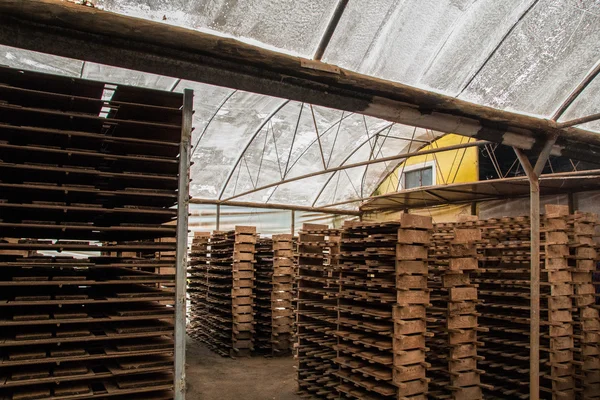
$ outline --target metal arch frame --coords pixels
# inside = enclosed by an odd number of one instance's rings
[[[380,180],[377,184],[374,191],[372,192],[370,196],[373,196],[375,190],[380,187],[382,183],[396,172],[396,168],[404,161],[401,161],[388,173],[381,179]],[[423,143],[419,142],[415,140],[409,140],[412,142],[422,143],[421,144],[415,151],[417,152],[421,151],[424,147],[430,146],[433,142]],[[443,133],[441,136],[437,137],[434,141],[439,139],[449,134],[450,133]],[[409,152],[412,146],[412,145],[413,144],[409,145]],[[469,143],[475,143],[476,141],[474,142],[466,142]],[[415,132],[417,128],[415,128]]]
[[[285,100],[277,107],[266,117],[247,142],[244,148],[240,153],[235,163],[230,171],[226,180],[221,187],[218,199],[221,200],[222,197],[233,175],[241,160],[244,156],[247,150],[264,127],[271,119],[275,115],[286,105],[290,103],[291,100]]]
[[[471,84],[500,48],[503,44],[516,28],[519,24],[539,2],[541,0],[533,0],[532,4],[524,11],[513,25],[505,34],[474,74],[470,78],[467,82],[458,93],[456,97],[460,96]]]
[[[226,204],[236,198],[240,197],[259,191],[287,183],[312,177],[342,170],[354,168],[367,165],[395,160],[408,157],[430,154],[438,152],[456,150],[471,147],[481,146],[483,144],[490,143],[487,141],[477,141],[458,145],[450,146],[434,149],[411,153],[403,153],[392,156],[369,161],[365,161],[338,167],[331,168],[327,170],[319,171],[308,174],[298,176],[281,181],[269,184],[222,200],[220,199],[202,199],[203,204]],[[196,201],[192,200],[192,204]]]
[[[304,108],[305,103],[302,103],[302,107],[299,115],[294,134],[290,148],[288,158],[286,162],[286,167],[283,175],[281,178],[282,182],[288,174],[295,165],[318,140],[320,141],[320,138],[324,136],[332,129],[336,126],[339,126],[336,135],[336,141],[337,139],[337,135],[343,121],[353,115],[355,113],[350,113],[345,116],[343,110],[340,120],[333,123],[325,130],[321,133],[317,135],[317,139],[313,139],[310,143],[292,163],[290,167],[289,163],[291,159],[291,155],[296,137],[301,115]],[[269,196],[266,202],[269,202],[271,198],[274,194],[277,189],[275,189]],[[330,155],[330,157],[333,151],[333,146]],[[321,153],[322,151],[321,147],[320,149]],[[312,104],[309,106],[313,106]]]
[[[234,94],[238,92],[237,90],[233,90],[230,94],[225,97],[224,99],[219,105],[213,114],[209,119],[206,125],[203,130],[200,134],[197,141],[196,142],[193,146],[191,155],[193,156],[196,150],[199,143],[204,136],[213,120],[222,108]]]
[[[393,127],[396,123],[390,123],[383,128],[379,130],[371,136],[368,136],[367,140],[364,141],[351,152],[337,167],[342,167],[352,156],[366,144],[370,141],[372,137],[376,137],[382,132],[386,129]],[[332,173],[315,197],[311,205],[313,208],[324,191],[338,171],[332,171]]]
[[[563,103],[559,107],[553,115],[552,118],[553,121],[557,121],[568,109],[585,89],[600,73],[600,59],[594,67],[575,88]],[[569,124],[564,126],[570,126]]]

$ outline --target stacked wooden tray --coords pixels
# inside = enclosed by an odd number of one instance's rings
[[[338,274],[337,264],[339,249],[339,230],[329,230],[327,225],[304,224],[298,238],[298,267],[297,284],[298,296],[296,304],[297,326],[297,343],[296,353],[298,361],[298,378],[299,392],[304,396],[325,399],[336,399],[339,379],[334,375],[336,368],[333,361],[336,356],[335,347],[337,343],[335,334],[337,327],[337,318]]]
[[[481,242],[481,231],[477,225],[477,217],[463,218],[463,223],[458,224],[446,235],[435,235],[433,246],[430,248],[429,287],[431,291],[431,305],[427,310],[430,328],[434,335],[427,340],[428,351],[427,360],[430,364],[429,373],[431,380],[431,389],[428,395],[441,399],[472,400],[482,399],[482,386],[480,378],[481,370],[477,368],[478,352],[477,330],[479,330],[477,307],[478,301],[477,286],[471,283],[471,273],[478,269],[478,255],[476,245]]]
[[[177,189],[182,120],[182,95],[0,68],[0,399],[81,399],[96,398],[135,399],[172,399],[174,275],[159,270],[174,271],[175,259],[159,255],[175,251]]]
[[[292,347],[294,320],[294,312],[292,304],[293,296],[295,271],[294,260],[294,243],[292,235],[284,234],[274,235],[272,239],[273,249],[273,268],[271,298],[271,346],[273,355],[285,355],[290,354]]]
[[[567,207],[547,206],[542,220],[541,265],[541,307],[540,370],[541,398],[584,398],[584,394],[597,393],[598,371],[596,357],[598,346],[594,327],[600,324],[592,299],[594,289],[591,283],[596,266],[596,254],[592,240],[593,231],[597,225],[595,217],[585,214],[569,215]],[[478,295],[483,302],[478,309],[481,314],[478,319],[479,326],[490,331],[480,333],[478,339],[485,345],[478,348],[478,353],[486,358],[477,364],[486,373],[480,377],[484,388],[484,398],[529,399],[530,288],[530,223],[527,217],[492,219],[478,222],[483,241],[478,245],[480,268],[472,273],[471,282],[478,285]],[[448,235],[455,225],[437,225],[436,235]]]
[[[232,272],[233,281],[231,290],[233,322],[232,331],[232,347],[231,356],[240,356],[249,357],[254,349],[254,335],[255,331],[254,310],[254,293],[255,249],[257,238],[255,227],[241,226],[236,226],[234,233],[235,240],[234,245]]]
[[[193,302],[191,312],[198,315],[201,319],[197,321],[199,339],[205,343],[208,348],[224,356],[229,356],[231,348],[233,317],[231,295],[233,279],[232,265],[233,261],[233,248],[235,240],[235,231],[224,232],[214,231],[210,238],[208,251],[208,269],[205,282],[205,303],[196,303],[201,307],[197,312],[194,308],[195,304]],[[198,286],[203,285],[197,281]]]
[[[425,307],[429,300],[427,285],[427,252],[431,227],[431,218],[404,215],[399,222],[379,223],[346,223],[343,230],[340,257],[340,292],[338,305],[339,315],[336,334],[338,338],[336,363],[339,368],[336,373],[341,381],[337,388],[343,398],[362,399],[423,399],[427,391],[425,355]]]
[[[578,387],[582,388],[579,395],[583,399],[600,399],[600,318],[594,283],[594,274],[597,270],[597,263],[598,255],[595,247],[594,236],[599,223],[597,215],[585,213],[577,213],[569,217],[569,240],[571,244],[570,261],[574,286],[574,310],[573,314],[574,346],[576,350],[574,354],[575,374]]]
[[[273,288],[273,240],[269,238],[257,238],[255,257],[254,292],[255,306],[254,318],[256,325],[256,330],[254,338],[256,351],[263,353],[271,353],[272,349],[271,342],[272,318],[271,305],[271,295]]]
[[[209,250],[210,232],[195,232],[190,250],[188,266],[188,290],[187,290],[189,302],[188,319],[189,320],[187,329],[189,336],[204,342],[208,341],[209,333],[209,326],[203,322],[207,319],[209,308],[209,304],[207,300],[209,291],[208,281],[209,277]]]

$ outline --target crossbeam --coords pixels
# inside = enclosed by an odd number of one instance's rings
[[[0,0],[0,43],[11,46],[141,71],[234,88],[368,115],[403,124],[487,140],[528,150],[543,143],[547,137],[558,132],[561,138],[553,148],[553,154],[591,162],[600,155],[600,135],[577,128],[559,129],[555,121],[493,109],[451,97],[349,71],[314,60],[307,60],[257,47],[231,39],[169,25],[120,15],[60,0]]]

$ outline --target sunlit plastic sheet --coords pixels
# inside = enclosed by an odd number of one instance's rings
[[[292,229],[292,211],[226,206],[221,206],[220,217],[220,230],[227,230],[234,229],[236,225],[243,225],[256,226],[258,233],[265,236],[276,234],[290,234]],[[198,232],[202,231],[209,232],[216,230],[216,206],[209,205],[190,204],[189,230],[193,232]],[[345,216],[311,212],[294,211],[294,234],[298,233],[304,223],[324,224],[334,228],[340,228],[345,220],[357,219],[357,217]]]
[[[210,0],[94,0],[95,4],[109,11],[165,23],[236,38],[251,44],[274,49],[290,54],[312,57],[336,5],[337,0],[280,0],[276,1],[254,0]]]

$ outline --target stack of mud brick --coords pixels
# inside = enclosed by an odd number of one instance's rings
[[[208,269],[208,259],[210,232],[194,232],[188,264],[188,299],[190,305],[188,309],[188,334],[195,339],[206,342],[208,333],[207,325],[203,322],[207,319],[209,305],[207,301],[208,289],[207,283],[209,270]]]
[[[393,383],[397,388],[397,393],[393,399],[406,400],[426,400],[429,387],[429,380],[427,376],[426,347],[426,337],[428,333],[426,317],[426,308],[430,302],[430,291],[427,284],[428,278],[428,252],[431,242],[431,236],[433,227],[431,218],[407,214],[402,214],[397,232],[395,262],[395,272],[397,295],[396,303],[393,310],[394,333],[393,338]]]
[[[336,388],[339,380],[334,374],[336,368],[333,361],[336,356],[335,347],[337,343],[335,335],[337,324],[338,269],[337,265],[339,249],[339,231],[328,229],[327,225],[305,224],[299,234],[297,257],[298,261],[297,278],[296,324],[297,330],[296,355],[298,362],[297,377],[300,395],[307,398],[338,399]]]
[[[255,314],[255,351],[262,353],[266,353],[271,352],[271,330],[272,325],[271,294],[273,287],[273,241],[269,238],[261,238],[257,239],[255,254],[254,296],[255,304],[254,308]]]
[[[428,395],[437,399],[470,400],[483,399],[482,386],[480,379],[481,370],[477,367],[478,355],[477,333],[479,329],[477,307],[478,301],[477,286],[471,282],[471,274],[479,268],[477,246],[481,239],[481,231],[477,225],[477,217],[463,217],[451,230],[437,229],[430,251],[429,286],[431,290],[431,305],[427,310],[429,325],[434,336],[427,340],[428,351],[427,360],[431,365],[429,375],[432,380],[432,388]]]
[[[273,254],[272,288],[270,293],[271,317],[271,346],[273,355],[285,355],[290,353],[292,347],[294,320],[294,311],[292,305],[295,273],[294,258],[294,244],[292,234],[282,234],[272,236]]]
[[[594,241],[595,231],[599,224],[597,215],[586,213],[577,213],[571,217],[570,226],[571,255],[575,297],[574,328],[575,348],[579,350],[575,352],[575,374],[578,380],[578,387],[582,388],[578,397],[585,400],[592,399],[600,399],[600,317],[596,299],[596,291],[594,285],[594,274],[597,270],[597,261],[598,257]]]
[[[256,227],[240,226],[236,226],[233,235],[234,240],[233,251],[232,276],[233,282],[231,291],[232,313],[232,347],[230,355],[236,357],[249,357],[254,349],[254,334],[255,330],[254,323],[254,278],[255,248],[257,240]]]

